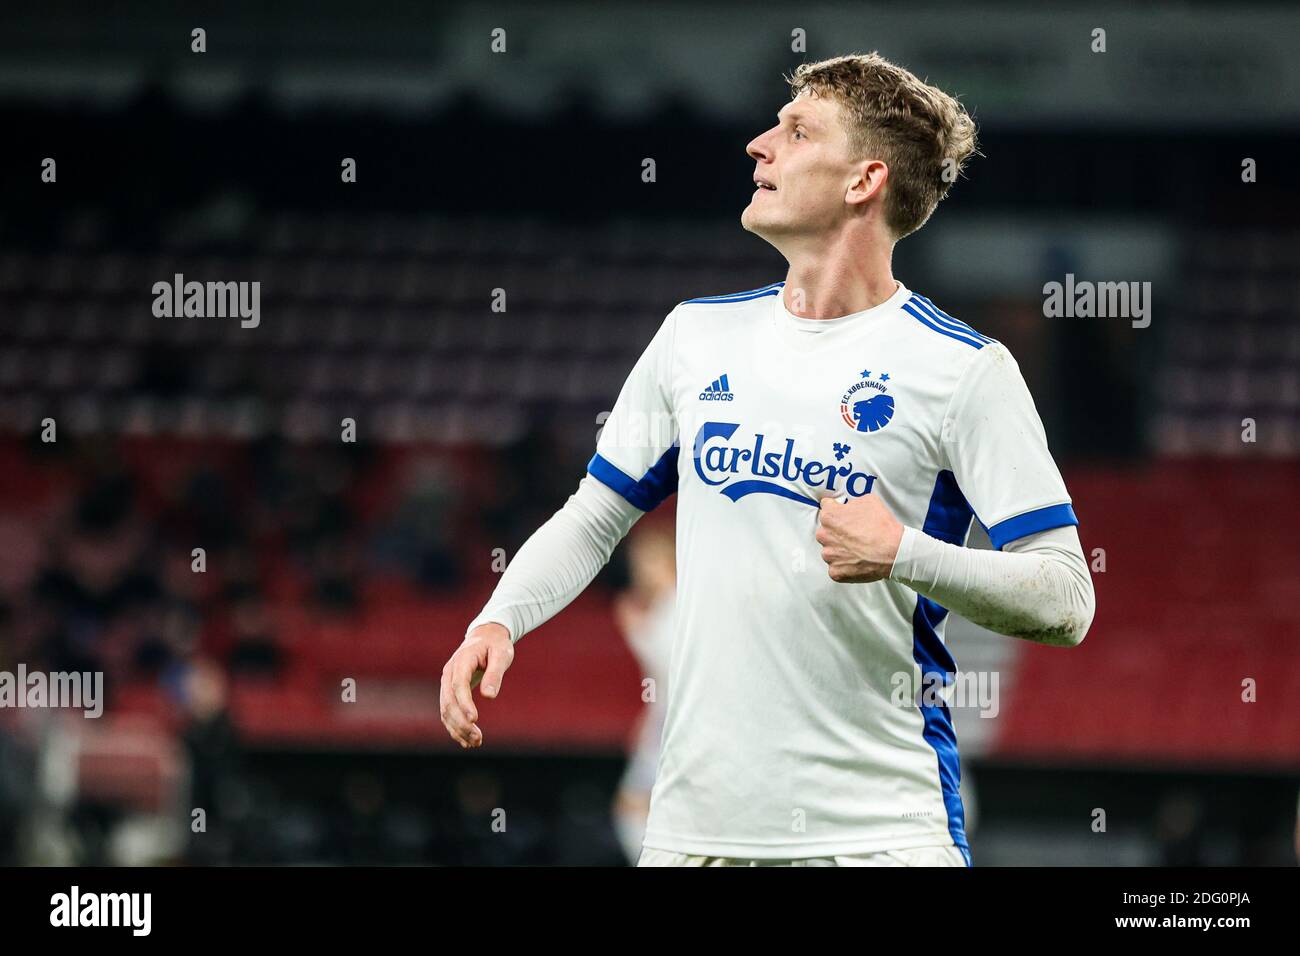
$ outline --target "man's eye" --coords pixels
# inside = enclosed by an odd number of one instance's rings
[[[798,139],[806,137],[802,129],[796,129],[794,132],[794,138]]]

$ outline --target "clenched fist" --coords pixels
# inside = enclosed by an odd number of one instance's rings
[[[821,499],[816,539],[822,546],[822,558],[827,563],[830,579],[840,583],[863,583],[881,580],[889,576],[905,529],[876,494],[867,494],[844,502],[828,496]]]

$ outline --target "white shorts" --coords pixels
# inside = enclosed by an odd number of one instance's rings
[[[644,847],[637,861],[637,867],[661,866],[705,866],[709,867],[744,866],[923,866],[966,867],[971,865],[965,852],[956,846],[950,845],[891,850],[872,853],[782,860],[759,860],[691,855]]]

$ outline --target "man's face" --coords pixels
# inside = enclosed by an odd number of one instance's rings
[[[858,171],[850,156],[847,133],[836,100],[803,92],[779,111],[777,124],[751,141],[745,151],[756,161],[754,193],[740,220],[743,227],[780,247],[780,239],[825,234],[850,215],[851,209],[845,196]]]

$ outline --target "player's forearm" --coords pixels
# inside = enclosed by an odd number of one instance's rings
[[[1093,586],[1074,526],[1048,530],[1010,543],[1001,551],[985,551],[948,544],[909,527],[905,530],[890,578],[904,584],[972,622],[1002,634],[1050,645],[1075,646],[1084,639],[1095,610]]]
[[[643,513],[588,474],[564,506],[531,536],[514,557],[484,609],[469,626],[467,633],[483,623],[496,622],[506,627],[514,642],[558,613],[580,594],[607,562],[614,548]]]

